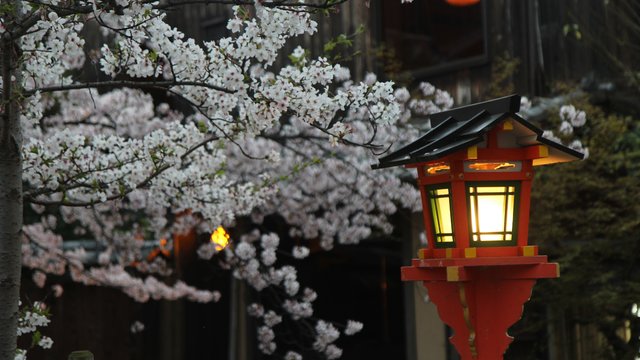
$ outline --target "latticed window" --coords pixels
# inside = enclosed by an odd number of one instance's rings
[[[431,214],[434,236],[435,247],[451,247],[455,246],[455,241],[453,229],[453,216],[451,194],[451,190],[449,185],[435,185],[427,188]]]
[[[467,184],[468,206],[469,207],[471,244],[473,246],[483,246],[510,245],[515,242],[516,238],[518,209],[518,202],[519,182],[488,183],[473,183]]]

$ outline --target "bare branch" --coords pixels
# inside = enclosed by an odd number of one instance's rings
[[[189,149],[183,154],[181,155],[181,159],[184,159],[190,154],[194,151],[203,146],[211,142],[219,139],[219,137],[213,135],[204,139],[200,142]]]
[[[178,81],[174,80],[164,81],[150,81],[146,82],[142,81],[120,80],[113,80],[111,81],[106,81],[83,83],[37,88],[24,92],[24,96],[30,96],[37,92],[46,93],[51,92],[93,88],[115,88],[119,87],[138,88],[147,88],[168,89],[175,86],[186,86],[203,87],[230,94],[236,93],[236,91],[214,85],[196,81]]]

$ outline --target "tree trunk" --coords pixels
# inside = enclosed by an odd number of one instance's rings
[[[2,36],[0,54],[0,67],[2,74],[2,101],[0,110],[2,115],[2,121],[0,125],[0,325],[0,359],[13,359],[15,355],[21,263],[21,232],[23,220],[22,191],[22,176],[21,153],[22,140],[19,119],[19,97],[16,90],[20,88],[20,72],[17,64],[18,48],[16,39],[11,38],[8,30]]]

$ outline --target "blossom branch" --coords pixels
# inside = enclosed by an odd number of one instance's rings
[[[104,88],[116,88],[120,87],[135,88],[146,88],[169,89],[175,86],[187,86],[202,87],[230,94],[234,93],[237,91],[228,89],[218,86],[201,82],[193,81],[179,81],[175,80],[163,81],[153,81],[147,82],[141,81],[119,80],[115,80],[111,81],[105,81],[84,83],[56,86],[37,88],[23,92],[25,96],[30,96],[37,92],[43,93],[47,93],[59,91],[65,91],[77,89]]]

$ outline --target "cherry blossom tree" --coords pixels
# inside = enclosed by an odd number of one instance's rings
[[[397,172],[370,172],[369,165],[383,144],[410,140],[420,133],[408,119],[451,107],[453,99],[446,93],[424,83],[413,98],[407,89],[394,89],[391,82],[378,82],[372,73],[362,82],[353,82],[349,70],[322,57],[312,58],[300,47],[290,55],[290,63],[277,69],[273,64],[288,39],[304,34],[314,35],[317,26],[310,13],[328,10],[345,1],[201,1],[234,5],[228,27],[232,36],[199,44],[165,22],[165,11],[180,5],[139,0],[94,1],[16,0],[0,4],[2,95],[0,140],[0,322],[10,325],[0,328],[0,358],[12,358],[15,353],[21,264],[34,269],[34,281],[44,285],[47,274],[69,274],[75,282],[119,288],[136,300],[185,298],[205,302],[216,300],[221,294],[192,287],[183,282],[166,282],[161,279],[171,271],[163,260],[143,261],[140,239],[171,239],[171,235],[191,229],[208,233],[220,225],[231,226],[242,216],[258,224],[268,215],[278,214],[290,227],[290,236],[302,239],[302,244],[291,249],[281,249],[278,234],[247,231],[215,258],[258,291],[274,287],[282,294],[280,308],[266,309],[263,304],[253,304],[248,310],[264,324],[258,328],[259,349],[268,354],[280,351],[287,360],[301,358],[295,349],[278,349],[273,328],[286,319],[312,321],[312,348],[327,359],[339,358],[341,351],[334,343],[340,333],[333,324],[311,319],[316,292],[299,284],[294,267],[277,262],[278,250],[301,260],[310,253],[303,241],[319,238],[323,249],[330,250],[335,241],[342,244],[356,243],[374,231],[391,232],[387,216],[395,212],[398,205],[418,210],[414,187],[400,182]],[[63,250],[64,237],[82,236],[96,240],[100,250],[96,266],[87,266],[85,249]],[[87,82],[80,69],[90,60],[108,80]],[[96,49],[84,41],[89,28],[99,28],[106,41]],[[148,90],[159,91],[173,103],[180,103],[181,113],[152,98]],[[197,251],[202,258],[211,259],[220,250],[207,243]],[[349,320],[343,330],[347,336],[359,331],[363,324]],[[23,212],[31,214],[25,222]]]

